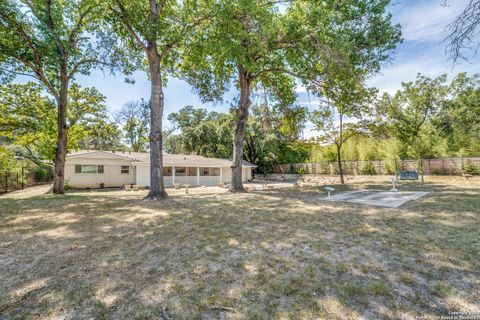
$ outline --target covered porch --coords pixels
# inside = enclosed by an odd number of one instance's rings
[[[168,166],[163,168],[163,173],[165,186],[173,186],[177,184],[183,185],[187,184],[191,186],[209,186],[216,185],[223,181],[223,171],[221,167],[186,167]]]
[[[171,187],[178,184],[183,186],[187,184],[191,186],[215,186],[222,182],[226,182],[225,177],[229,182],[231,174],[229,167],[209,166],[167,166],[169,165],[163,167],[163,173],[164,183],[166,187]],[[149,163],[136,163],[135,178],[134,184],[148,186],[150,185],[150,167]]]

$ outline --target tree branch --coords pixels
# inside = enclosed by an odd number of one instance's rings
[[[119,16],[124,23],[128,31],[133,37],[135,40],[142,48],[145,52],[148,52],[148,49],[144,42],[142,41],[140,37],[135,31],[127,16],[125,8],[121,2],[120,0],[114,0],[114,2],[118,5],[119,9],[119,11],[110,6],[110,9]]]

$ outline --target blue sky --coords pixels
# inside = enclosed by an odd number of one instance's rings
[[[398,47],[392,55],[391,62],[383,68],[379,74],[369,80],[368,85],[377,87],[380,91],[395,92],[400,86],[402,82],[414,80],[418,72],[431,77],[446,73],[451,77],[459,72],[466,71],[473,73],[480,72],[480,58],[473,59],[470,63],[463,62],[453,68],[445,52],[446,43],[443,41],[447,35],[446,27],[463,9],[469,0],[448,0],[445,6],[445,0],[427,0],[423,1],[405,0],[394,0],[388,9],[393,14],[393,22],[401,24],[404,41]],[[107,97],[107,105],[111,113],[115,113],[126,102],[143,98],[148,100],[150,91],[150,85],[144,72],[138,72],[134,74],[135,84],[125,84],[123,75],[107,76],[95,71],[89,76],[80,76],[77,80],[81,86],[94,86]],[[191,105],[221,112],[227,111],[236,94],[234,90],[226,95],[223,103],[211,104],[213,103],[203,104],[193,92],[191,87],[183,81],[176,79],[169,79],[167,88],[165,88],[165,108],[164,117],[187,105]],[[314,105],[315,101],[310,100],[302,88],[298,88],[298,103]],[[317,134],[308,122],[303,136],[307,138]]]

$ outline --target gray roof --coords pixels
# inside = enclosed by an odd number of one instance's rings
[[[232,160],[213,158],[209,158],[197,155],[168,154],[163,154],[163,166],[210,166],[227,167],[232,165]],[[124,158],[134,162],[139,162],[150,163],[150,153],[147,152],[143,153],[139,152],[117,151],[86,150],[85,150],[80,150],[78,151],[67,153],[67,157],[80,157],[83,155],[90,155],[96,153],[102,153],[116,156],[120,158]],[[242,166],[251,167],[257,167],[257,166],[244,160]]]

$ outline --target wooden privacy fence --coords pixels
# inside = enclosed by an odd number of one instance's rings
[[[369,160],[347,161],[342,161],[342,165],[345,174],[359,175],[363,174],[380,175],[389,175],[398,173],[401,170],[417,170],[420,163],[422,167],[425,175],[461,175],[466,165],[473,165],[480,168],[480,157],[466,157],[464,158],[451,158],[423,159],[418,164],[416,160]],[[338,174],[338,162],[333,162],[324,161],[320,162],[299,163],[283,164],[273,164],[273,173],[289,173],[312,174]]]

